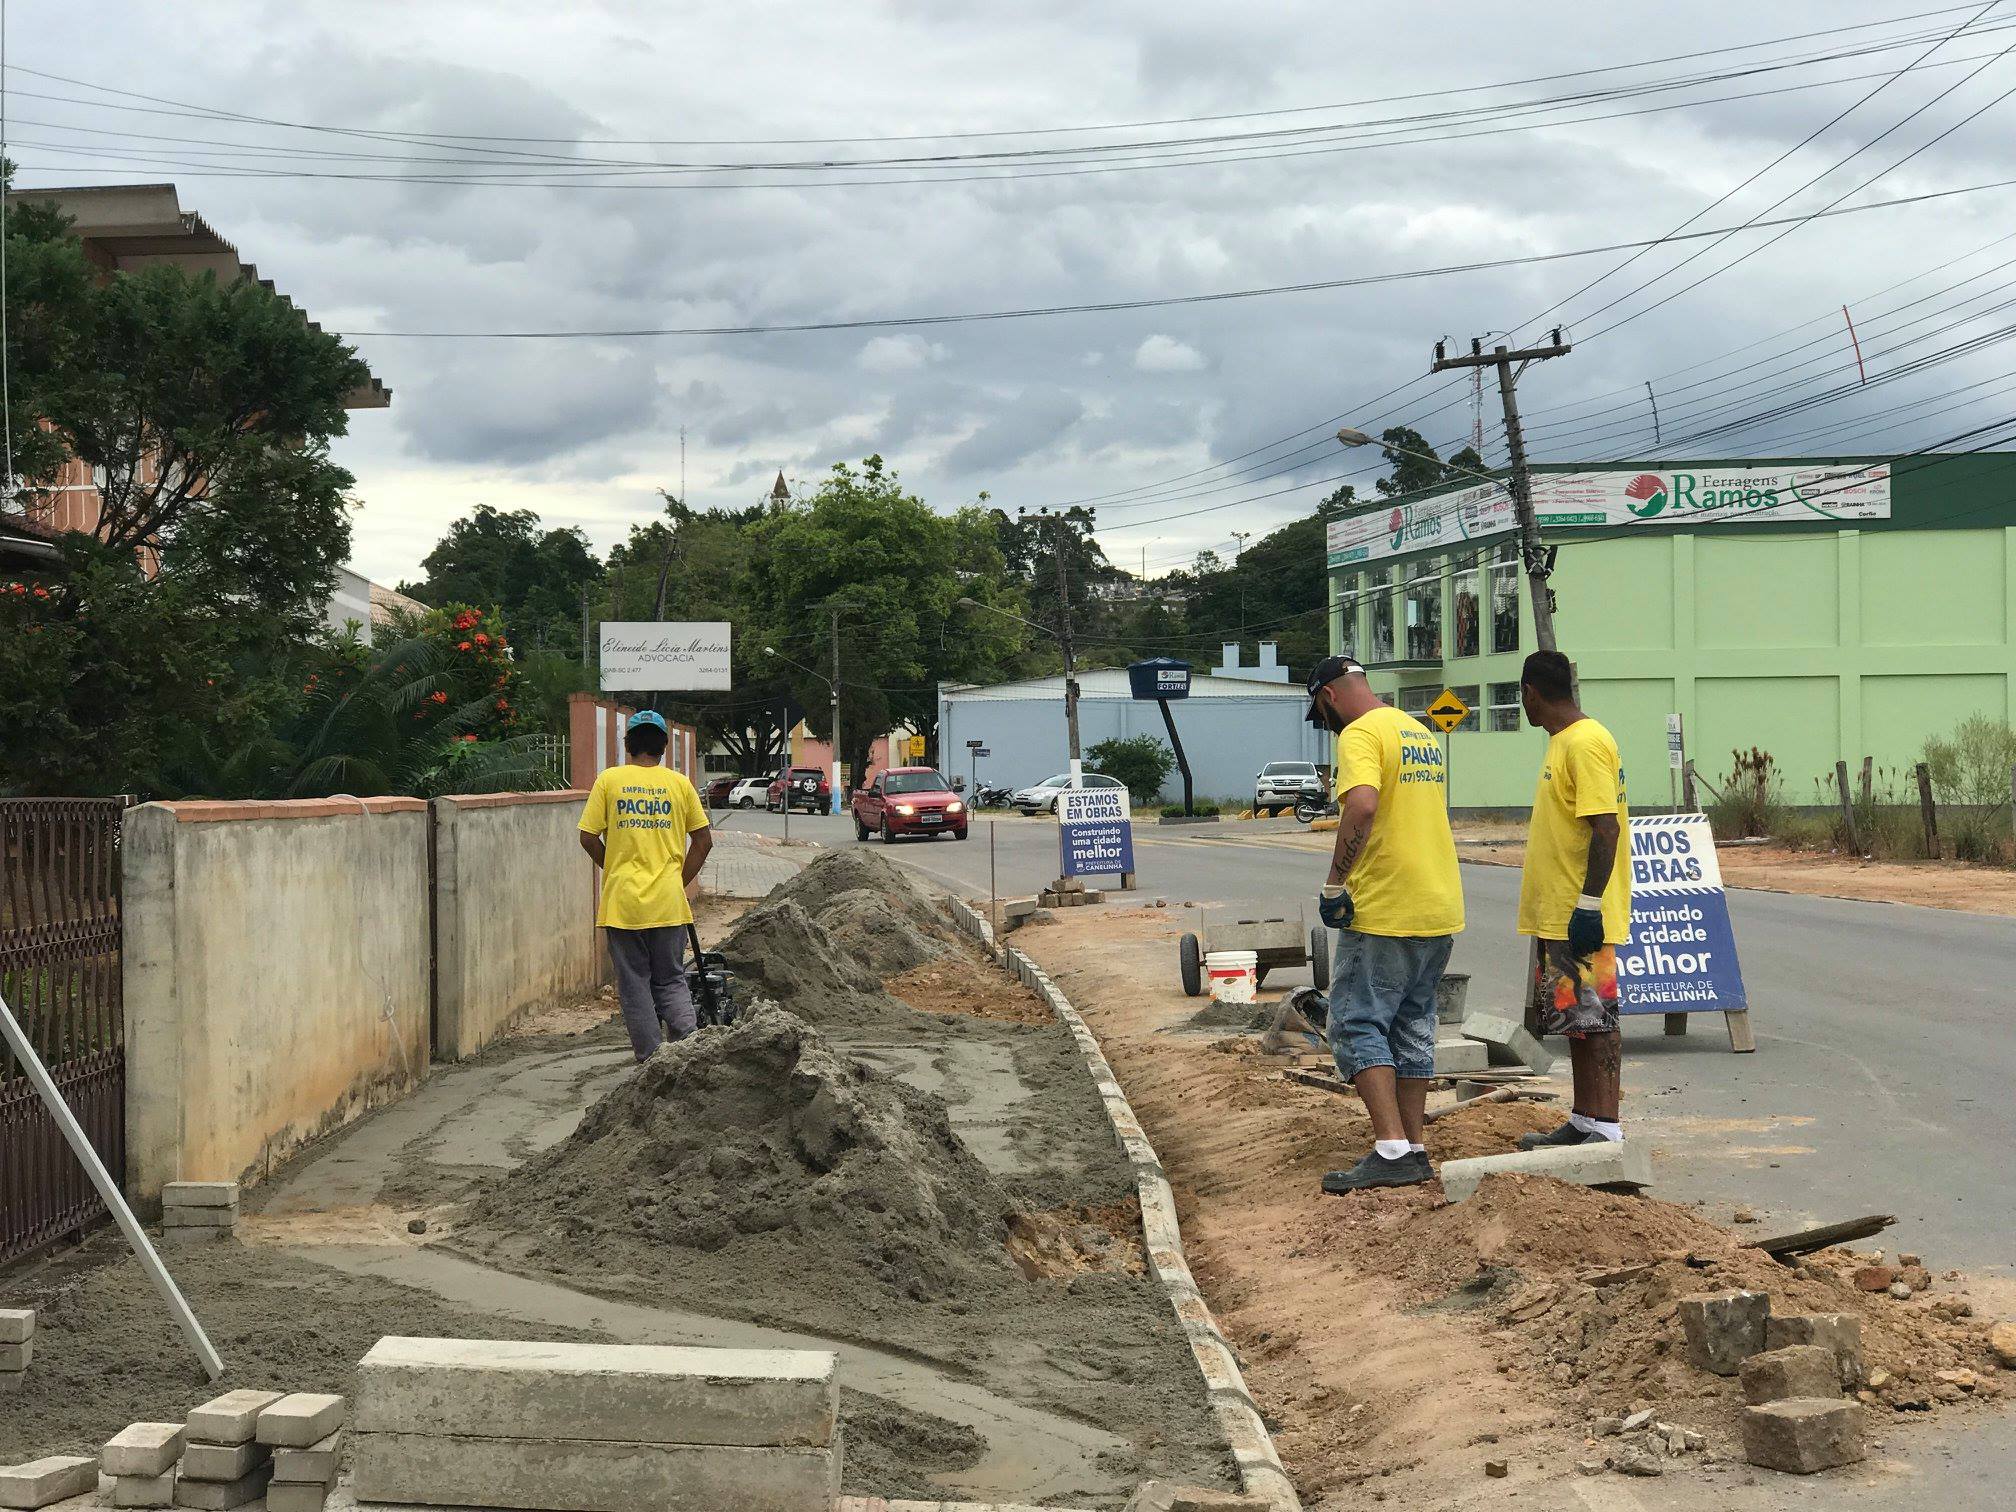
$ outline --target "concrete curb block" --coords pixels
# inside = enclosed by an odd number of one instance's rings
[[[1048,975],[1017,947],[1002,948],[1003,965],[1042,998],[1078,1044],[1105,1107],[1118,1145],[1135,1173],[1148,1266],[1164,1290],[1204,1382],[1208,1403],[1235,1461],[1244,1491],[1264,1497],[1277,1512],[1301,1512],[1301,1503],[1282,1466],[1276,1448],[1239,1369],[1236,1357],[1201,1295],[1185,1259],[1175,1199],[1159,1160],[1089,1027]],[[993,946],[992,930],[970,907],[954,899],[955,909],[971,934]]]

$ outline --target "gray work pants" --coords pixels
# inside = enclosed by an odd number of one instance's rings
[[[696,1017],[688,985],[685,959],[687,926],[667,926],[638,930],[610,928],[604,929],[623,1015],[636,1058],[643,1062],[668,1039],[679,1040],[696,1032]]]

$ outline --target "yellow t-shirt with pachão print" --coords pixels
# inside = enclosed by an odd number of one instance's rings
[[[1346,883],[1356,907],[1351,929],[1364,934],[1394,937],[1431,937],[1457,934],[1465,926],[1461,880],[1447,813],[1446,774],[1441,746],[1423,725],[1398,709],[1385,705],[1354,720],[1337,737],[1336,791],[1339,797],[1358,787],[1372,787],[1379,799],[1368,837]]]
[[[634,930],[690,924],[694,919],[682,879],[689,834],[710,823],[692,783],[678,771],[659,766],[625,764],[604,770],[594,781],[578,829],[604,837],[605,860],[597,921],[598,926]]]
[[[1614,813],[1620,827],[1616,861],[1601,900],[1606,944],[1625,944],[1629,937],[1629,828],[1626,785],[1618,745],[1608,729],[1586,715],[1550,737],[1534,800],[1523,866],[1517,928],[1521,934],[1552,940],[1566,940],[1569,920],[1586,878],[1592,831],[1587,819],[1597,814]]]

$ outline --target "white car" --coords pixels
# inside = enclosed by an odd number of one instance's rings
[[[1018,790],[1010,795],[1010,804],[1022,813],[1055,812],[1059,794],[1071,786],[1070,774],[1064,773],[1047,778],[1036,784]],[[1081,786],[1087,789],[1100,788],[1118,788],[1123,785],[1116,779],[1098,773],[1084,772]]]
[[[1321,802],[1324,796],[1322,779],[1314,763],[1306,761],[1279,761],[1267,763],[1255,777],[1254,810],[1289,808],[1306,797]]]
[[[743,778],[731,789],[725,801],[729,809],[750,809],[762,805],[766,805],[770,779],[766,777]]]

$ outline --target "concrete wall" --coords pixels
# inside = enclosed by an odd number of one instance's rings
[[[584,998],[598,985],[603,957],[597,948],[593,908],[594,869],[580,850],[576,834],[586,795],[574,792],[444,797],[435,801],[436,1057],[454,1061],[474,1054],[527,1012]]]
[[[308,1141],[411,1089],[427,1073],[429,1024],[429,917],[426,803],[396,799],[150,804],[128,813],[124,841],[124,984],[128,1074],[128,1190],[145,1200],[174,1180],[257,1180]]]

